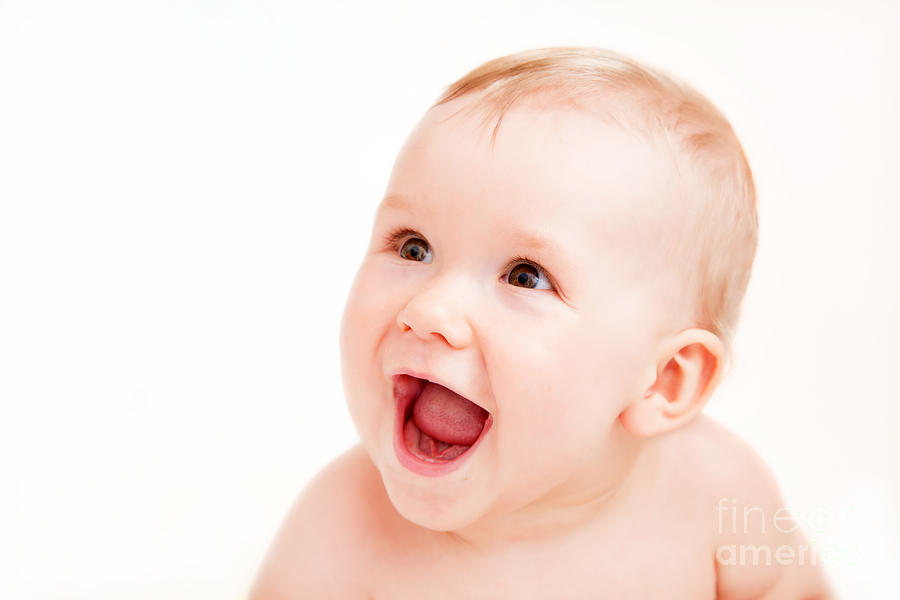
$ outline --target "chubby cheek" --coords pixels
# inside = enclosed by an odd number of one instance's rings
[[[342,378],[346,400],[353,419],[361,435],[365,435],[372,425],[375,417],[383,408],[385,387],[380,352],[380,343],[394,323],[393,301],[389,293],[390,286],[378,285],[378,273],[364,261],[355,278],[345,305],[340,328],[340,347]]]
[[[497,406],[497,433],[500,450],[513,460],[528,456],[538,461],[549,441],[570,435],[575,413],[571,404],[580,403],[585,391],[580,373],[580,358],[575,347],[578,341],[572,338],[572,330],[552,315],[535,319],[533,314],[524,328],[521,323],[503,321],[502,317],[496,321],[495,335],[489,337],[489,347],[485,347],[486,368],[491,375]],[[590,418],[582,413],[581,418]]]
[[[496,339],[489,358],[488,370],[492,371],[498,406],[498,440],[502,449],[513,461],[525,457],[540,462],[569,460],[603,444],[604,436],[619,414],[633,379],[635,349],[631,347],[634,332],[601,314],[592,319],[581,314],[574,317],[570,311],[539,319],[531,319],[528,328],[517,327],[511,322]],[[551,446],[555,452],[546,452]]]

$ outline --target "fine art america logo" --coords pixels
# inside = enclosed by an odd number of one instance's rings
[[[718,534],[725,538],[726,543],[720,544],[716,550],[716,562],[723,565],[758,566],[782,565],[813,566],[822,563],[844,562],[855,565],[859,558],[859,551],[856,546],[848,547],[820,546],[816,538],[817,534],[824,534],[831,517],[820,507],[804,511],[793,510],[786,507],[764,509],[760,506],[740,505],[736,498],[719,498],[715,508]]]

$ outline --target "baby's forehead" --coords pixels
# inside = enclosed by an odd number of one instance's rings
[[[611,226],[639,225],[646,230],[650,219],[669,221],[677,215],[684,192],[684,182],[669,146],[626,121],[614,120],[600,110],[537,98],[523,101],[501,112],[494,107],[477,101],[455,106],[441,105],[431,110],[424,120],[431,124],[426,142],[440,147],[439,155],[472,152],[473,146],[479,153],[468,165],[473,168],[469,175],[475,177],[477,170],[490,170],[496,181],[500,181],[507,192],[529,202],[527,208],[538,209],[547,204],[554,211],[597,217]]]
[[[599,252],[614,253],[623,260],[622,268],[650,268],[657,262],[656,249],[664,244],[664,237],[677,229],[679,184],[677,170],[665,151],[647,140],[638,130],[605,121],[578,107],[525,101],[503,112],[492,121],[485,119],[485,107],[448,103],[428,112],[399,159],[389,189],[426,204],[447,223],[459,223],[458,230],[476,233],[496,232],[498,240],[510,226],[542,232],[542,237],[565,241],[572,237],[572,256],[585,257]]]

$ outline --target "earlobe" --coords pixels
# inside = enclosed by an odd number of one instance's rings
[[[689,329],[679,333],[662,344],[656,365],[656,379],[640,398],[634,400],[620,413],[619,420],[628,432],[639,437],[648,437],[670,431],[686,424],[699,414],[720,379],[723,369],[724,353],[721,341],[711,332],[701,329]]]

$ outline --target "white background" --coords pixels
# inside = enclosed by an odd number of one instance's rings
[[[707,411],[749,441],[773,468],[789,505],[807,515],[836,590],[845,598],[888,597],[896,591],[900,501],[897,430],[900,425],[898,239],[898,106],[900,102],[900,11],[891,2],[553,2],[368,3],[196,2],[0,2],[0,453],[2,457],[0,595],[5,598],[242,598],[283,515],[310,475],[357,439],[341,396],[338,344],[339,319],[396,152],[410,129],[444,86],[489,58],[531,47],[576,44],[610,47],[682,76],[708,95],[730,118],[752,163],[759,192],[760,245],[736,343],[735,368],[714,396]]]

